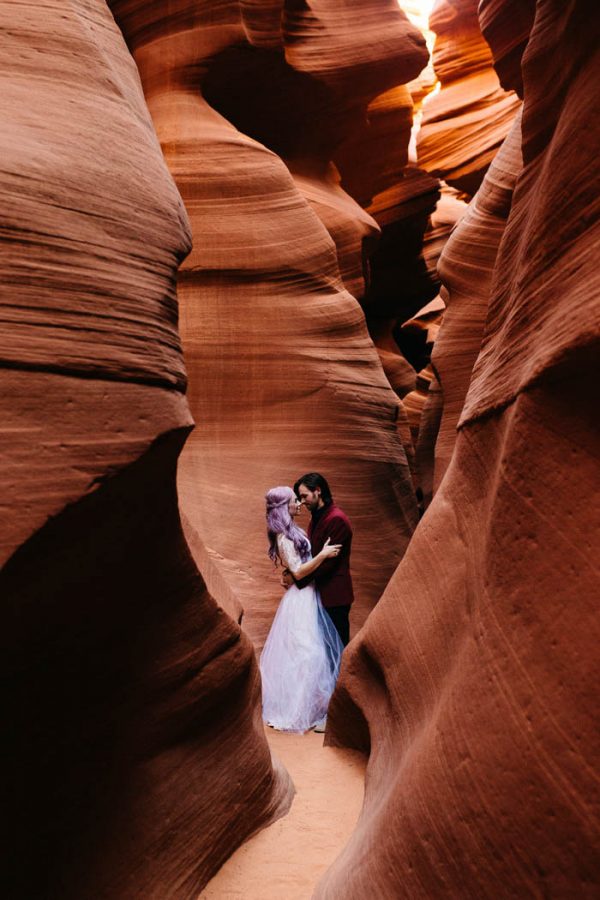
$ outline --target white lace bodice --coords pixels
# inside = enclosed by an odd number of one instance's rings
[[[276,537],[278,550],[283,565],[292,572],[296,572],[300,565],[302,564],[302,560],[291,539],[280,533]]]

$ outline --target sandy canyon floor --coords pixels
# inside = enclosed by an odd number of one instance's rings
[[[355,827],[362,806],[366,757],[355,751],[323,746],[323,735],[310,732],[304,735],[283,734],[266,728],[269,743],[274,754],[280,759],[291,775],[297,791],[289,814],[257,834],[239,848],[217,873],[200,895],[199,900],[227,900],[235,898],[248,900],[309,900],[319,879],[341,850]]]

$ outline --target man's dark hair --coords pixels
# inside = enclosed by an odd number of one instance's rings
[[[324,503],[332,501],[332,495],[327,480],[320,474],[316,472],[311,472],[300,477],[294,484],[294,492],[298,498],[300,485],[304,484],[310,491],[314,491],[318,486],[321,490],[321,496]]]

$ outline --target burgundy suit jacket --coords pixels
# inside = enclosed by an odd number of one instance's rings
[[[338,543],[342,545],[339,556],[324,560],[314,574],[313,578],[322,600],[323,606],[330,607],[350,605],[354,600],[352,580],[350,570],[350,558],[352,539],[352,529],[348,518],[340,508],[330,502],[316,518],[312,517],[308,529],[308,534],[311,544],[313,558],[321,550],[327,538],[331,538],[331,543]]]

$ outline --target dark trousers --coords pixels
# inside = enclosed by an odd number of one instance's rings
[[[339,635],[344,646],[348,645],[350,637],[349,630],[350,632],[349,619],[350,605],[342,605],[344,606],[324,607]]]

